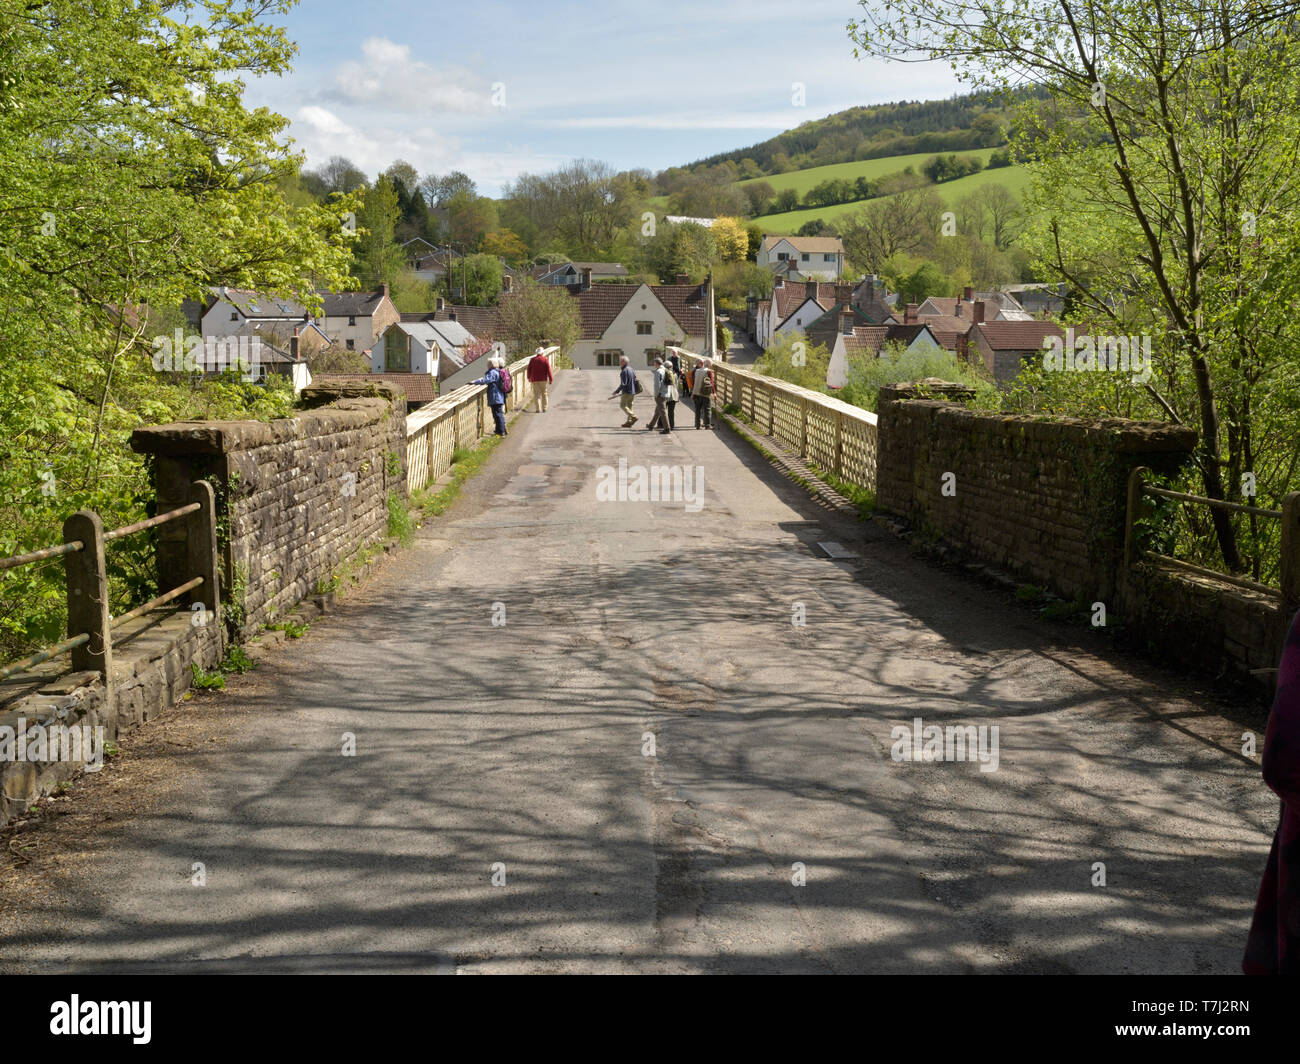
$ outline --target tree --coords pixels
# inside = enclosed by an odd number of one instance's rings
[[[478,194],[475,182],[466,174],[460,171],[452,171],[445,176],[427,175],[420,183],[420,188],[429,204],[439,209],[446,208],[454,196],[461,194],[472,196]]]
[[[506,227],[496,232],[488,234],[482,241],[482,251],[486,254],[493,255],[505,260],[508,264],[515,265],[527,259],[528,249],[524,242],[511,230]]]
[[[773,213],[783,213],[799,209],[799,196],[797,191],[792,188],[785,188],[777,193],[773,206]]]
[[[927,262],[922,264],[910,274],[901,280],[898,287],[899,292],[907,301],[919,304],[931,296],[947,295],[951,285],[935,265]]]
[[[563,354],[582,336],[577,302],[564,287],[541,285],[526,276],[517,288],[502,300],[499,313],[502,334],[498,339],[504,340],[515,355],[529,354],[539,346],[559,345]]]
[[[822,236],[826,235],[833,236],[837,235],[835,228],[820,217],[811,219],[798,228],[797,236]]]
[[[1015,195],[1006,186],[999,184],[989,184],[977,189],[971,198],[988,220],[994,245],[999,251],[1008,248],[1014,239],[1023,213],[1022,206]]]
[[[490,306],[496,303],[501,292],[503,272],[501,262],[497,257],[487,254],[474,254],[454,263],[455,282],[463,286],[463,298],[465,303],[476,306]]]
[[[375,287],[382,283],[393,284],[404,265],[404,257],[394,238],[399,217],[398,196],[389,178],[381,176],[374,187],[368,190],[361,210],[358,214],[358,225],[363,232],[355,250],[355,272],[365,286]]]
[[[771,202],[775,199],[776,193],[772,185],[766,181],[753,181],[741,187],[742,191],[749,203],[749,209],[748,214],[753,217],[760,216],[767,213]]]
[[[365,187],[368,183],[366,176],[358,167],[345,157],[337,155],[330,158],[316,173],[327,192],[352,192]]]
[[[644,203],[650,189],[649,176],[643,171],[616,172],[607,164],[592,160],[579,159],[545,175],[524,174],[503,191],[514,209],[535,228],[539,242],[560,244],[569,256],[581,259],[594,258],[604,253],[631,224]]]
[[[716,219],[710,230],[713,237],[718,258],[721,262],[736,262],[744,260],[747,256],[749,243],[748,234],[738,218],[724,216]]]
[[[400,189],[408,198],[418,193],[418,174],[415,168],[406,161],[399,159],[393,162],[384,172],[383,176],[388,177],[393,186]]]
[[[453,243],[465,249],[478,249],[486,235],[498,228],[499,220],[496,205],[491,199],[461,189],[450,196],[444,206],[448,216],[447,225],[448,236]]]
[[[183,9],[144,0],[120,0],[108,7],[83,0],[0,1],[0,352],[0,557],[48,546],[63,516],[82,507],[97,509],[108,528],[139,520],[153,494],[148,466],[127,444],[139,425],[195,418],[282,417],[292,406],[292,392],[238,382],[206,381],[155,372],[153,356],[166,356],[183,298],[206,299],[211,285],[229,284],[287,296],[347,282],[351,237],[346,224],[358,198],[345,192],[324,204],[285,193],[304,161],[288,149],[287,118],[246,104],[243,80],[283,71],[295,50],[282,31],[242,6],[202,0]],[[20,656],[24,644],[54,642],[64,634],[60,569],[35,566],[0,575],[0,660]],[[115,614],[153,594],[149,536],[114,544],[108,606]]]
[[[1079,291],[1079,303],[1096,319],[1142,325],[1162,341],[1160,372],[1143,386],[1154,407],[1172,421],[1192,420],[1199,430],[1197,461],[1205,495],[1221,501],[1242,472],[1267,468],[1274,496],[1293,482],[1297,465],[1273,442],[1282,426],[1261,421],[1257,404],[1291,372],[1285,356],[1270,338],[1279,334],[1251,314],[1275,254],[1285,260],[1293,239],[1286,218],[1300,203],[1293,180],[1299,139],[1293,88],[1300,79],[1300,46],[1293,29],[1300,6],[1290,0],[1204,5],[1192,0],[1093,0],[1082,9],[1071,0],[1044,0],[1020,6],[985,0],[954,6],[935,0],[883,0],[878,9],[848,28],[857,53],[949,60],[966,79],[986,85],[1031,82],[1043,87],[1052,104],[1037,121],[1027,115],[1025,139],[1035,145],[1033,202],[1045,220],[1031,237],[1044,265]],[[1232,514],[1215,507],[1211,515],[1221,557],[1232,571],[1244,568]]]
[[[945,207],[943,202],[932,190],[913,188],[899,193],[890,198],[871,201],[850,214],[839,224],[847,257],[857,266],[871,273],[879,272],[886,260],[899,253],[914,253],[922,250],[935,240]]]

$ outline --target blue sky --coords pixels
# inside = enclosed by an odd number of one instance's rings
[[[281,78],[257,80],[248,86],[248,102],[267,106],[291,118],[290,132],[312,167],[339,153],[373,175],[401,157],[424,173],[463,169],[491,196],[521,172],[543,172],[576,157],[601,159],[619,168],[659,169],[761,141],[799,123],[859,104],[946,97],[960,89],[947,67],[855,60],[844,26],[860,10],[852,0],[700,0],[685,2],[465,0],[461,2],[302,0],[282,21],[300,50],[293,72]],[[802,107],[793,97],[796,81],[805,87]]]

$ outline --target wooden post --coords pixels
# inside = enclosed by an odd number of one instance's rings
[[[200,508],[186,518],[189,558],[187,580],[197,576],[203,579],[204,583],[188,592],[189,604],[200,603],[211,614],[205,623],[220,624],[220,587],[218,573],[214,490],[209,482],[199,480],[192,483],[189,502],[199,502]]]
[[[1300,610],[1300,492],[1293,492],[1284,497],[1282,508],[1282,522],[1280,542],[1280,584],[1285,614],[1288,619]]]
[[[770,438],[774,436],[775,422],[775,412],[776,392],[774,387],[770,383],[765,385],[767,390],[769,407],[768,428],[767,434]]]
[[[842,463],[843,441],[843,413],[837,410],[835,413],[835,439],[834,462],[834,469],[837,475],[842,474],[843,470]]]
[[[800,397],[801,413],[800,450],[800,456],[806,458],[808,454],[808,408],[809,406],[807,397]]]
[[[98,671],[104,678],[106,693],[111,693],[112,646],[102,521],[96,511],[82,510],[68,517],[63,526],[64,542],[81,541],[84,545],[82,550],[64,555],[67,598],[67,624],[69,638],[83,633],[90,635],[89,641],[73,649],[70,654],[72,668],[77,671],[88,670]]]
[[[1140,519],[1143,495],[1142,488],[1142,476],[1150,470],[1140,466],[1132,470],[1128,479],[1125,523],[1123,564],[1126,571],[1130,569],[1137,560],[1137,551],[1134,528],[1135,522]]]

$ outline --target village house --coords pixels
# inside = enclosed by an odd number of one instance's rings
[[[440,382],[466,366],[476,355],[470,354],[479,342],[463,325],[455,321],[438,321],[430,314],[403,314],[398,322],[389,324],[369,351],[372,373],[406,373],[427,375]]]
[[[844,264],[844,245],[839,237],[790,237],[765,235],[756,254],[757,265],[773,270],[783,269],[791,280],[815,280],[836,281],[842,276]]]
[[[904,351],[940,352],[944,349],[924,323],[904,324],[892,321],[886,324],[867,323],[862,312],[848,303],[836,307],[809,326],[806,335],[809,343],[825,347],[830,356],[827,372],[827,386],[838,389],[847,383],[853,361],[878,358],[885,344],[900,345]]]
[[[315,319],[328,337],[348,351],[360,352],[370,349],[387,327],[400,319],[400,314],[392,301],[388,284],[384,283],[374,292],[320,292],[324,304],[323,313]]]
[[[683,276],[673,285],[627,284],[591,285],[590,274],[584,269],[582,282],[569,290],[578,303],[581,335],[568,354],[577,368],[617,367],[620,357],[626,355],[633,368],[649,368],[655,356],[663,353],[666,345],[677,345],[702,354],[716,352],[716,318],[711,277],[701,284],[692,284]]]
[[[536,278],[540,284],[553,285],[574,285],[582,283],[585,271],[590,272],[589,282],[616,281],[629,277],[628,269],[619,263],[585,262],[567,262],[556,266]]]
[[[834,283],[811,280],[792,282],[779,275],[775,279],[771,299],[754,302],[754,339],[764,350],[782,335],[802,335],[808,326],[839,304],[852,305],[864,324],[887,324],[896,320],[888,303],[884,285],[873,276],[856,283]]]
[[[1064,335],[1060,326],[1050,321],[1032,319],[1028,321],[1007,321],[979,322],[972,326],[966,345],[966,360],[981,367],[1000,385],[1006,385],[1016,377],[1027,361],[1041,364],[1044,354],[1044,341],[1049,337],[1060,337]]]

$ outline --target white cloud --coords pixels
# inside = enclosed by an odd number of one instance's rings
[[[491,84],[487,78],[466,68],[451,66],[438,68],[412,57],[410,47],[379,37],[371,37],[362,42],[362,60],[343,63],[335,76],[333,88],[326,92],[326,98],[351,104],[382,104],[386,110],[480,114],[492,111]]]

